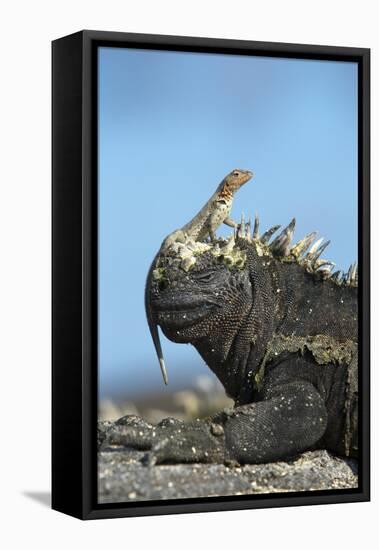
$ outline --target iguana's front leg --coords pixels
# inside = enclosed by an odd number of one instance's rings
[[[296,381],[278,385],[267,389],[262,401],[238,407],[224,419],[225,444],[229,456],[241,463],[255,463],[268,462],[285,459],[312,447],[320,440],[326,430],[328,417],[325,405],[319,393],[311,383],[303,381]]]
[[[186,423],[171,419],[166,419],[156,426],[148,425],[140,425],[136,427],[126,422],[118,429],[113,428],[107,436],[105,443],[118,444],[148,451],[147,459],[149,463],[213,462],[221,463],[227,460],[234,460],[241,463],[255,463],[268,462],[288,458],[315,445],[324,433],[327,425],[327,411],[320,395],[310,382],[296,381],[290,383],[277,385],[268,389],[264,395],[264,400],[222,412],[209,419]]]
[[[180,433],[175,432],[163,442],[159,442],[151,448],[157,462],[221,462],[232,460],[241,463],[260,463],[281,460],[295,455],[315,445],[324,433],[327,425],[327,412],[321,396],[310,382],[296,381],[290,383],[278,385],[268,390],[264,396],[264,400],[225,411],[215,416],[209,421],[199,421],[197,430],[193,430],[192,425],[183,424],[180,429]]]

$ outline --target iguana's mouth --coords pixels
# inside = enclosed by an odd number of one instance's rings
[[[180,302],[171,299],[157,300],[153,302],[152,307],[159,325],[168,329],[175,329],[179,330],[190,326],[209,316],[211,312],[222,306],[212,301],[197,297],[192,296],[190,297],[181,297]]]

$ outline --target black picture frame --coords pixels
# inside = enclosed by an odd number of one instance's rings
[[[370,499],[370,218],[370,49],[277,43],[93,31],[85,30],[52,42],[52,92],[53,96],[52,121],[53,242],[52,339],[52,508],[82,519],[88,519],[303,505],[366,501]],[[96,451],[97,385],[97,48],[105,46],[294,58],[351,61],[358,62],[359,96],[359,148],[358,161],[359,197],[358,206],[359,250],[358,257],[360,278],[359,291],[359,351],[360,425],[359,485],[357,489],[225,497],[217,497],[180,500],[110,504],[97,504],[97,455]]]

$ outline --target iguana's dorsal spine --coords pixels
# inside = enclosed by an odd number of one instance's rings
[[[354,286],[358,286],[358,269],[357,262],[352,263],[346,273],[343,273],[339,270],[333,273],[335,263],[329,260],[320,257],[330,243],[330,239],[324,242],[323,238],[316,240],[317,232],[313,232],[307,235],[296,243],[292,244],[292,240],[296,222],[295,217],[291,221],[274,240],[270,243],[270,239],[280,227],[280,225],[276,225],[264,232],[262,236],[259,236],[259,217],[255,216],[254,230],[251,234],[251,224],[245,224],[243,214],[237,232],[237,236],[250,242],[254,243],[259,255],[268,255],[285,262],[296,262],[304,268],[307,272],[312,273],[325,279],[329,279],[339,285]]]

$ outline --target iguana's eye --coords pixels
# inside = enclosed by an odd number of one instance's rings
[[[236,176],[240,175],[239,174],[238,170],[237,172],[236,170],[233,174]]]
[[[214,274],[213,272],[210,272],[206,273],[200,273],[196,274],[195,279],[201,282],[208,282],[212,280],[214,276]]]

